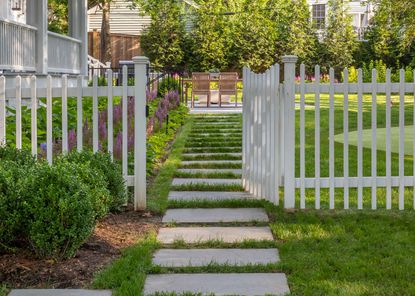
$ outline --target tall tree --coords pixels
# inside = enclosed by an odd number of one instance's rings
[[[352,17],[348,10],[349,0],[329,0],[328,5],[328,10],[327,25],[323,35],[323,44],[325,48],[325,62],[322,66],[331,67],[335,68],[336,73],[339,76],[342,69],[351,65],[354,63],[353,55],[357,45],[357,37],[352,24]]]
[[[183,63],[184,57],[184,53],[183,49],[185,34],[185,27],[183,19],[181,15],[181,11],[178,0],[167,0],[152,4],[155,6],[147,7],[148,11],[152,19],[151,24],[144,33],[141,38],[141,45],[146,55],[150,58],[152,65],[157,68],[172,71],[179,70]]]

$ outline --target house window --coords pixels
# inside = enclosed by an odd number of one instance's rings
[[[312,17],[314,26],[318,29],[324,29],[325,27],[325,19],[326,11],[325,4],[314,4],[312,7]]]

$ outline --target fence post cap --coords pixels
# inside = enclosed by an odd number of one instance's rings
[[[285,63],[296,63],[298,59],[298,57],[294,55],[286,55],[282,57],[282,62]]]
[[[147,64],[149,63],[149,59],[147,57],[143,56],[136,56],[132,58],[133,62],[136,64]]]

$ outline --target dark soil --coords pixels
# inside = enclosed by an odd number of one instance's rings
[[[93,279],[95,273],[109,264],[121,255],[121,250],[127,247],[134,245],[138,239],[143,238],[150,230],[157,230],[160,225],[161,221],[160,217],[154,216],[147,212],[134,212],[130,207],[126,211],[118,214],[110,214],[97,224],[94,234],[86,241],[78,251],[74,258],[58,262],[54,260],[37,259],[29,252],[25,250],[19,250],[13,254],[0,255],[0,284],[5,284],[10,287],[15,288],[84,288],[89,286]]]

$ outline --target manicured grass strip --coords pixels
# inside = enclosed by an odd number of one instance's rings
[[[227,147],[229,148],[223,147],[209,147],[207,148],[202,147],[198,148],[185,148],[184,151],[186,153],[237,153],[242,152],[242,147]]]
[[[240,163],[211,163],[207,162],[205,163],[195,163],[183,165],[180,166],[180,168],[199,168],[204,169],[202,168],[209,169],[213,169],[217,168],[219,169],[223,168],[227,169],[240,169],[242,168],[242,164]]]
[[[6,296],[9,292],[9,290],[6,285],[2,284],[0,284],[0,296]]]
[[[156,233],[151,233],[147,238],[139,242],[138,244],[123,251],[122,257],[113,262],[108,268],[97,274],[92,285],[96,289],[113,289],[113,296],[136,295],[142,295],[147,272],[151,271],[152,265],[152,254],[160,246],[156,238]]]
[[[235,174],[231,172],[219,173],[200,173],[202,172],[195,173],[183,172],[179,172],[177,171],[174,176],[174,177],[181,178],[197,178],[216,179],[236,179],[241,178],[241,174]]]
[[[187,185],[183,185],[171,186],[171,190],[176,191],[224,191],[235,192],[244,191],[243,187],[241,185],[235,184],[218,184],[214,185],[206,184],[185,184]]]
[[[229,136],[223,135],[225,136],[192,136],[192,138],[188,140],[193,141],[210,141],[214,142],[231,141],[241,141],[242,139],[242,135],[236,136]]]
[[[169,248],[175,249],[192,249],[215,248],[232,248],[251,249],[276,248],[276,242],[271,240],[244,240],[240,242],[234,243],[226,243],[221,240],[212,240],[201,242],[189,244],[182,240],[174,240],[173,244],[169,245]]]
[[[189,156],[183,155],[182,158],[182,160],[186,161],[201,160],[242,160],[242,158],[243,157],[234,155],[226,154],[219,154],[217,155],[207,155]]]
[[[224,145],[225,144],[229,147],[239,147],[242,145],[242,141],[238,142],[201,142],[197,141],[199,142],[190,142],[186,143],[185,147],[187,148],[207,147],[219,147]]]
[[[192,122],[191,117],[189,117],[186,124],[183,126],[182,130],[178,135],[173,145],[172,150],[168,158],[165,162],[161,167],[153,183],[150,187],[148,191],[147,206],[150,211],[162,214],[164,213],[167,207],[167,200],[170,188],[170,186],[176,170],[179,165],[181,160],[180,158],[184,149],[185,142],[187,138],[192,126]]]
[[[264,273],[279,272],[280,270],[279,264],[275,263],[264,264],[251,264],[243,266],[237,266],[228,264],[224,264],[210,263],[209,265],[197,267],[196,266],[188,267],[168,267],[152,266],[150,273],[153,274],[180,273]]]
[[[236,199],[232,200],[194,200],[190,201],[178,200],[170,200],[168,204],[169,208],[173,209],[176,208],[259,208],[264,206],[265,202],[260,200],[248,199]],[[273,213],[268,212],[269,215]]]

